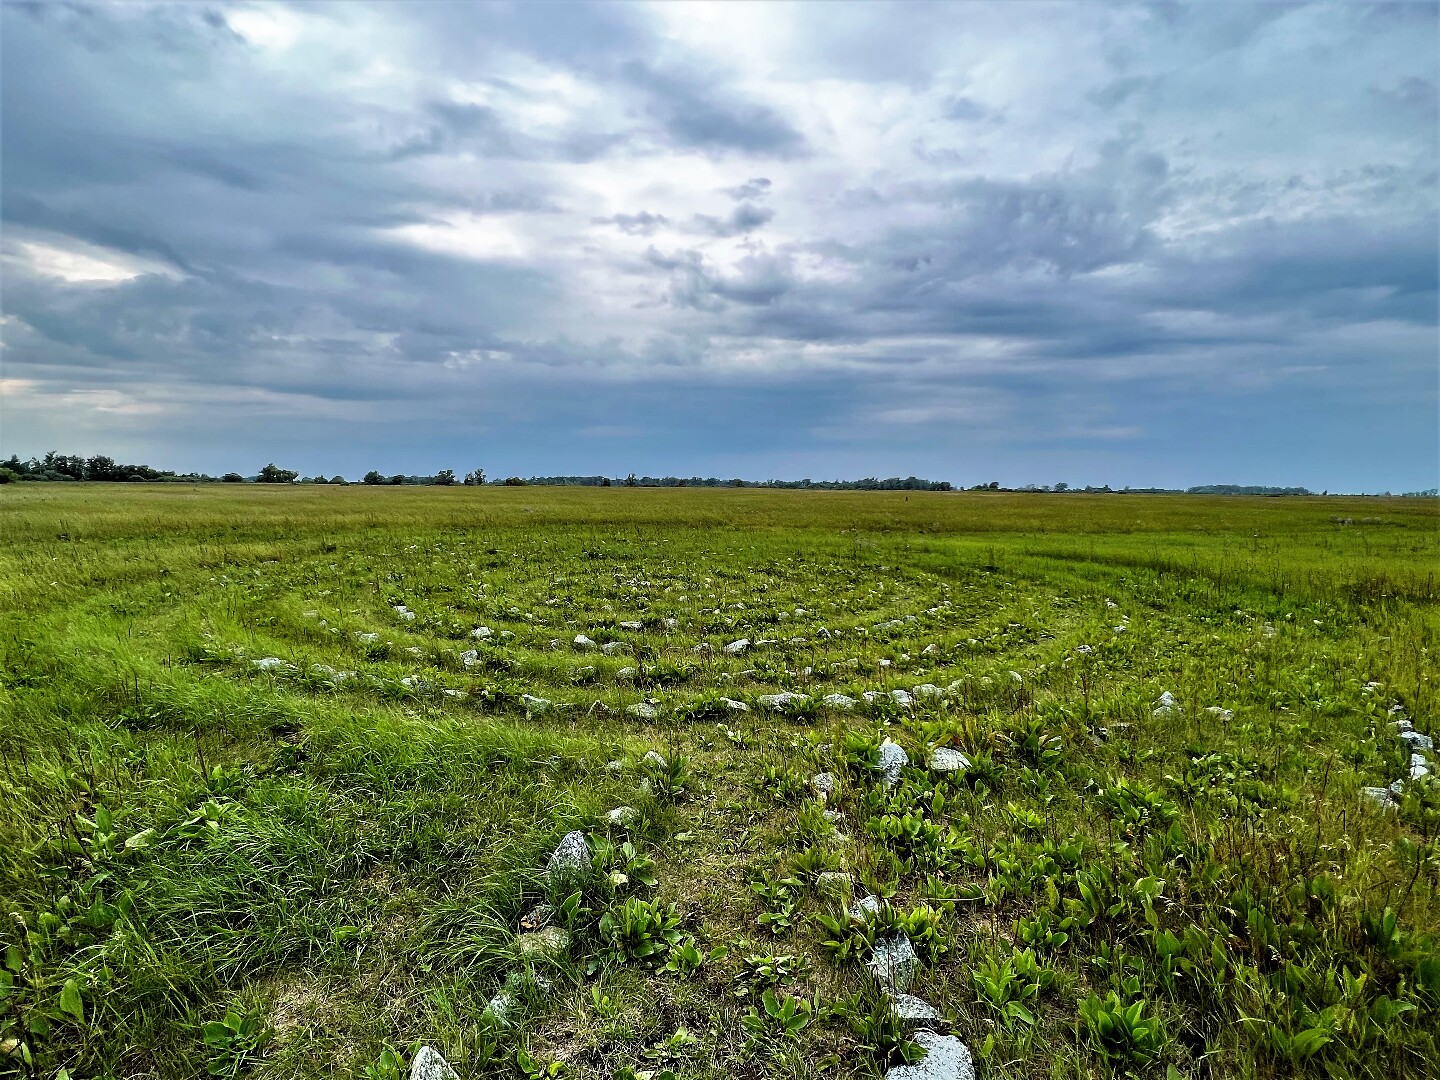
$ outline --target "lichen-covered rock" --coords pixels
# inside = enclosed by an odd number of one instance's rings
[[[856,700],[843,694],[837,693],[832,693],[822,697],[822,703],[829,707],[836,708],[847,711],[853,709],[856,704]]]
[[[1434,746],[1432,737],[1423,734],[1412,729],[1398,732],[1399,739],[1408,744],[1412,751],[1432,751]]]
[[[890,994],[901,994],[908,991],[918,971],[918,958],[908,937],[902,931],[877,940],[868,966],[881,986]]]
[[[952,772],[963,771],[971,767],[971,762],[962,752],[950,747],[935,747],[929,752],[928,765],[932,771],[941,772]]]
[[[641,621],[629,620],[619,622],[621,628],[632,631],[639,631],[643,629],[643,624]]]
[[[562,892],[568,887],[580,884],[591,872],[592,860],[585,832],[575,830],[564,836],[552,855],[547,865],[547,880],[554,889]]]
[[[879,758],[878,767],[881,774],[881,782],[886,787],[892,787],[899,780],[902,768],[908,763],[908,756],[904,749],[886,737],[879,748]]]
[[[1381,787],[1362,787],[1360,796],[1382,809],[1392,809],[1397,805],[1395,797],[1389,789]]]
[[[823,772],[815,775],[812,779],[811,784],[816,793],[823,798],[834,792],[836,782],[833,773]]]
[[[942,1014],[933,1006],[919,997],[903,993],[895,995],[892,999],[892,1006],[897,1016],[907,1024],[918,1027],[939,1024],[943,1019]]]
[[[521,702],[529,713],[542,713],[548,710],[553,703],[548,699],[528,694],[521,694]]]
[[[914,1064],[893,1066],[885,1074],[885,1080],[975,1080],[975,1071],[972,1056],[966,1044],[957,1037],[923,1030],[915,1033],[914,1038],[927,1052],[922,1060]]]
[[[493,636],[493,630],[487,626],[481,626],[474,628],[471,632],[471,637],[478,640],[483,640]]]
[[[788,691],[773,695],[763,695],[758,698],[759,703],[778,711],[783,711],[794,705],[801,705],[810,700],[808,695]]]
[[[1410,760],[1409,775],[1412,780],[1420,779],[1431,774],[1430,764],[1426,756],[1421,753],[1411,753]]]
[[[853,919],[868,919],[879,914],[883,902],[879,896],[868,895],[858,899],[848,910],[847,914]]]
[[[613,656],[629,653],[631,649],[628,643],[620,641],[611,641],[600,646],[600,651],[605,655]]]
[[[918,699],[927,698],[937,698],[943,696],[944,691],[939,687],[929,683],[923,683],[912,688],[913,697]]]
[[[570,935],[565,929],[555,926],[548,926],[539,930],[520,935],[517,941],[517,952],[523,959],[539,959],[559,956],[569,948]]]
[[[616,827],[627,828],[633,825],[639,818],[639,810],[629,806],[619,806],[608,811],[605,816],[607,824]]]
[[[654,750],[649,750],[641,760],[642,767],[652,767],[664,770],[667,766],[666,759],[658,752]]]
[[[519,1002],[516,994],[507,989],[499,992],[489,1001],[484,1011],[489,1014],[496,1023],[502,1026],[508,1024],[510,1016]]]
[[[409,1075],[410,1080],[459,1080],[458,1075],[438,1051],[425,1044],[416,1053],[412,1060]]]
[[[914,702],[914,697],[908,692],[902,689],[895,689],[890,692],[890,696],[892,700],[903,707],[910,707]]]
[[[657,707],[653,704],[649,702],[641,702],[627,707],[627,713],[643,720],[653,720],[658,718],[659,713]]]

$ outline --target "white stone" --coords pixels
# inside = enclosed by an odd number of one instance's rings
[[[667,768],[667,763],[665,758],[655,750],[650,750],[644,756],[641,761],[642,766],[663,769]]]
[[[877,940],[868,966],[881,986],[890,993],[905,993],[910,988],[918,971],[918,958],[908,937],[903,933],[898,932]]]
[[[412,621],[416,618],[416,614],[408,609],[404,604],[399,605],[395,605],[393,611],[403,620],[408,621]]]
[[[775,695],[762,695],[757,699],[760,703],[781,712],[793,704],[798,705],[809,701],[808,695],[786,691]]]
[[[539,713],[546,711],[552,704],[550,700],[528,694],[521,694],[521,701],[528,712]]]
[[[417,1052],[412,1060],[409,1075],[410,1080],[459,1080],[458,1075],[438,1051],[425,1044]]]
[[[815,775],[812,779],[811,784],[814,790],[821,796],[827,796],[835,790],[835,776],[829,772],[823,772]]]
[[[483,640],[493,636],[493,630],[487,626],[479,626],[471,631],[471,637],[479,640]]]
[[[583,650],[591,650],[596,647],[596,643],[586,635],[582,634],[577,634],[572,641],[575,648]]]
[[[1209,714],[1214,716],[1221,721],[1227,723],[1232,720],[1234,715],[1232,710],[1226,709],[1219,706],[1209,706],[1205,711]]]
[[[893,1066],[885,1072],[885,1080],[975,1080],[975,1070],[971,1054],[965,1043],[955,1036],[940,1034],[926,1030],[915,1032],[914,1039],[928,1052],[922,1060],[914,1064]]]
[[[655,705],[649,702],[641,702],[627,707],[627,713],[643,720],[653,720],[658,718],[659,712]]]
[[[924,683],[913,687],[912,691],[914,698],[937,698],[943,696],[943,691],[938,687],[932,684]]]
[[[928,759],[928,766],[932,771],[941,772],[950,772],[963,771],[971,767],[971,761],[962,753],[952,747],[934,747],[930,752]]]
[[[517,996],[508,990],[502,990],[493,997],[487,1005],[484,1011],[490,1014],[497,1023],[503,1025],[508,1023],[509,1016],[518,1003]]]
[[[939,648],[937,644],[932,643],[926,645],[921,651],[922,655],[932,655],[938,652]]]
[[[1424,754],[1412,753],[1410,759],[1409,778],[1415,781],[1431,774],[1430,763]]]
[[[617,678],[626,680],[633,679],[638,673],[637,668],[630,666],[617,670],[616,675]]]
[[[908,762],[908,756],[902,747],[887,738],[882,743],[879,749],[879,766],[882,784],[886,787],[892,787],[900,778],[901,770]]]
[[[943,1020],[942,1014],[933,1006],[919,997],[904,993],[895,995],[892,999],[892,1006],[896,1014],[902,1021],[912,1025],[921,1025],[938,1023]]]
[[[832,693],[822,697],[822,703],[828,706],[844,710],[849,710],[853,709],[856,703],[855,699],[839,693]]]
[[[1383,809],[1392,809],[1397,805],[1395,797],[1389,789],[1378,787],[1362,787],[1361,796]]]
[[[473,666],[479,663],[479,651],[471,649],[461,653],[460,659],[464,667],[468,667]]]
[[[739,655],[749,648],[751,641],[747,638],[742,638],[731,642],[723,647],[723,652],[729,655]]]
[[[619,622],[619,626],[624,629],[634,631],[639,631],[643,629],[643,625],[642,621],[628,620]]]
[[[857,900],[850,908],[848,913],[851,918],[862,920],[866,920],[880,913],[882,902],[881,898],[873,895],[868,895]]]
[[[252,662],[252,666],[258,670],[265,671],[271,671],[280,669],[286,666],[285,662],[281,659],[277,657],[265,657]]]
[[[729,710],[737,712],[748,712],[749,708],[746,703],[726,697],[721,697],[720,700]]]
[[[608,811],[605,816],[607,824],[618,827],[627,828],[634,824],[639,816],[638,810],[629,806],[619,806]]]
[[[1408,744],[1412,751],[1431,751],[1434,747],[1432,737],[1420,733],[1413,730],[1406,730],[1398,733],[1400,740]]]
[[[617,641],[604,643],[599,650],[605,655],[612,656],[625,654],[631,651],[628,643]]]
[[[1176,700],[1171,692],[1167,690],[1160,695],[1155,704],[1160,707],[1174,707],[1176,704]]]
[[[547,879],[553,884],[562,886],[589,873],[592,865],[591,855],[585,833],[576,829],[565,835],[550,858],[546,868]]]
[[[379,640],[379,634],[372,632],[356,632],[354,635],[357,641],[367,644],[374,643]]]
[[[554,926],[548,926],[536,931],[520,935],[517,940],[517,952],[520,957],[527,959],[536,959],[561,955],[569,948],[571,937],[565,929]]]

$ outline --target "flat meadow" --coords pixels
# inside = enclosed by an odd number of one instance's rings
[[[0,501],[0,1075],[63,1077],[400,1078],[422,1044],[437,1048],[461,1075],[687,1080],[896,1076],[922,1049],[896,998],[969,1046],[979,1077],[1432,1077],[1440,1073],[1440,783],[1412,774],[1412,749],[1436,730],[1440,520],[1436,500],[651,489],[10,484]],[[551,855],[570,833],[581,839],[579,862],[562,875]]]

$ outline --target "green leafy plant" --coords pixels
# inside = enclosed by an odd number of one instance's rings
[[[253,1059],[265,1042],[268,1034],[257,1011],[253,1009],[228,1010],[221,1020],[208,1022],[202,1025],[201,1034],[210,1054],[207,1069],[211,1077],[235,1077]]]
[[[792,927],[796,920],[796,911],[803,885],[798,879],[788,877],[777,880],[762,878],[751,883],[751,890],[766,904],[766,909],[758,916],[757,921],[760,925],[767,928],[774,934],[779,935]]]
[[[867,993],[863,991],[840,999],[835,1003],[834,1012],[845,1020],[853,1033],[860,1039],[863,1048],[877,1055],[883,1063],[912,1064],[924,1060],[926,1049],[911,1037],[909,1028],[897,1013],[890,999],[882,993]]]
[[[652,967],[663,964],[671,948],[681,941],[680,919],[674,904],[662,905],[658,900],[648,901],[632,897],[603,914],[598,927],[601,949],[590,965],[591,970],[597,970],[606,960],[642,962]]]
[[[1107,1059],[1133,1063],[1143,1063],[1155,1060],[1163,1047],[1163,1027],[1158,1015],[1145,1016],[1147,1004],[1143,999],[1125,1003],[1116,992],[1112,991],[1103,997],[1091,992],[1079,1005],[1080,1033],[1090,1046]]]
[[[760,1003],[741,1018],[742,1025],[753,1034],[758,1035],[772,1030],[790,1038],[798,1037],[799,1033],[813,1021],[815,1009],[812,1003],[806,999],[789,996],[779,997],[773,989],[767,989],[762,993]]]

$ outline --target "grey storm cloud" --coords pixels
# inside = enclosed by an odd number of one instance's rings
[[[219,471],[290,453],[307,472],[419,471],[477,461],[496,473],[928,474],[955,480],[1181,483],[1229,480],[1386,487],[1434,485],[1437,407],[1437,17],[1434,5],[743,5],[706,14],[669,4],[236,3],[99,2],[0,6],[0,185],[4,452],[83,449]]]
[[[694,219],[697,226],[717,237],[726,238],[744,235],[753,232],[769,222],[774,216],[773,209],[746,202],[735,207],[730,214],[722,218],[703,214],[696,214]]]

